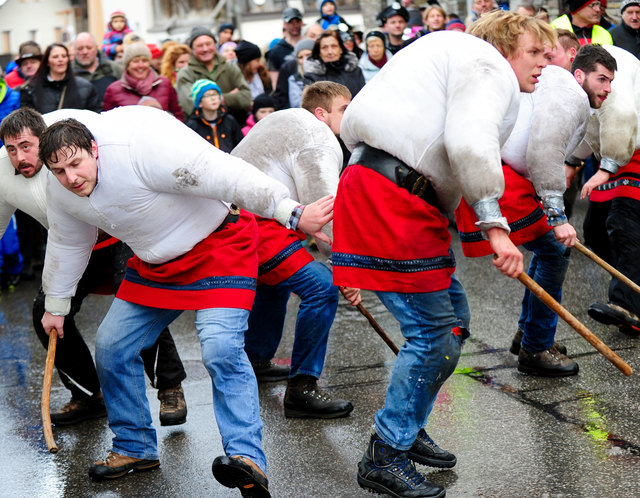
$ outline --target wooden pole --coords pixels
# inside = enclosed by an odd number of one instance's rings
[[[577,250],[584,254],[603,268],[607,271],[613,276],[628,286],[636,292],[640,294],[640,286],[631,280],[623,274],[583,245],[579,242],[576,242],[575,246]]]
[[[625,362],[576,318],[543,289],[543,288],[524,272],[517,277],[525,286],[545,304],[551,308],[556,313],[589,342],[598,351],[613,364],[625,375],[630,376],[633,372],[630,366]]]
[[[50,414],[50,394],[52,378],[57,342],[57,331],[55,328],[50,331],[47,356],[46,360],[41,401],[42,426],[46,444],[51,453],[57,453],[58,449],[53,436]]]

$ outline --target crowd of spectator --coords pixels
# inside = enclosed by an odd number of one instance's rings
[[[127,105],[148,105],[163,109],[190,126],[217,147],[229,152],[260,118],[274,110],[300,107],[302,91],[309,84],[319,81],[332,81],[346,85],[354,97],[398,51],[419,38],[438,31],[465,31],[466,27],[485,13],[495,9],[509,9],[509,3],[492,0],[473,0],[470,15],[463,21],[455,12],[447,12],[435,1],[422,5],[409,1],[394,2],[378,14],[378,27],[364,33],[351,26],[338,12],[338,4],[333,0],[318,1],[318,19],[305,26],[302,12],[294,7],[285,8],[282,14],[282,36],[276,38],[266,47],[260,47],[248,39],[237,39],[235,25],[222,22],[216,32],[207,26],[195,26],[185,40],[168,40],[160,46],[147,42],[131,30],[126,14],[121,11],[111,13],[103,40],[100,45],[90,33],[79,33],[70,44],[54,43],[43,49],[33,41],[22,42],[14,61],[8,65],[0,82],[0,119],[19,106],[30,106],[42,113],[64,108],[90,109],[97,112]],[[617,26],[607,14],[605,1],[570,0],[567,11],[552,22],[554,27],[575,32],[581,45],[592,41],[615,44],[640,57],[640,1],[626,0],[621,3],[621,20]],[[39,226],[18,213],[18,234],[23,248],[24,264],[21,270],[23,278],[34,278],[33,265],[40,262],[45,237]],[[548,10],[525,1],[517,5],[517,13],[538,17],[549,22]],[[5,275],[3,281],[16,283],[19,279]]]

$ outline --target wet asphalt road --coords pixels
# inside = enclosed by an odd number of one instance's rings
[[[426,429],[437,443],[456,454],[459,462],[453,470],[443,471],[420,467],[432,481],[445,487],[449,497],[640,497],[640,388],[635,374],[627,378],[563,322],[557,335],[581,367],[578,376],[554,380],[518,374],[515,357],[507,351],[517,322],[523,285],[497,274],[488,258],[473,260],[462,258],[456,236],[453,247],[458,257],[458,275],[467,290],[473,315],[472,331],[455,374],[443,386]],[[35,282],[23,282],[12,292],[3,292],[0,302],[0,497],[218,497],[239,496],[238,492],[221,487],[210,474],[211,461],[223,452],[212,412],[210,380],[202,364],[191,313],[186,313],[170,327],[189,375],[183,384],[189,409],[187,424],[175,427],[159,427],[156,390],[147,389],[158,434],[161,469],[105,483],[93,483],[86,474],[89,463],[106,455],[112,438],[105,419],[53,430],[60,452],[50,455],[43,440],[40,418],[40,399],[45,353],[30,326],[31,301],[37,290]],[[270,485],[273,497],[354,497],[371,496],[356,485],[356,466],[364,450],[375,411],[382,406],[394,356],[357,311],[342,302],[333,329],[321,384],[356,405],[349,418],[328,421],[284,419],[283,410],[284,382],[260,386],[265,448],[268,460]],[[601,325],[589,319],[585,309],[592,300],[606,300],[608,274],[575,251],[564,289],[564,305],[635,369],[640,370],[640,340],[622,335],[616,328]],[[110,297],[90,296],[76,319],[92,348],[96,327],[109,305]],[[397,323],[371,293],[366,293],[364,304],[398,345],[402,342]],[[292,298],[285,337],[277,355],[284,361],[290,356],[296,301]],[[55,410],[69,399],[55,373],[50,404]],[[584,206],[579,205],[575,223],[581,227]]]

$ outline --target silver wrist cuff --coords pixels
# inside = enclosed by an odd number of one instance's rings
[[[504,230],[509,234],[511,231],[506,218],[502,216],[497,199],[485,199],[472,204],[474,212],[479,221],[475,225],[481,229],[483,238],[489,239],[486,233],[489,228],[500,228]]]
[[[620,164],[619,164],[611,159],[606,157],[603,157],[600,164],[600,169],[601,169],[608,172],[612,174],[616,174],[617,173],[619,168],[620,168]]]

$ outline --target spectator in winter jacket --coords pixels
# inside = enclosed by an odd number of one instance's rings
[[[74,74],[92,83],[98,93],[101,103],[108,86],[119,79],[123,73],[122,67],[117,63],[108,59],[98,48],[95,38],[88,32],[78,33],[74,43],[75,55],[73,63]]]
[[[321,17],[316,22],[325,30],[329,29],[330,26],[338,26],[342,24],[348,29],[346,30],[351,32],[352,28],[345,19],[338,15],[337,10],[337,6],[335,0],[322,0],[319,2],[319,6]]]
[[[243,136],[240,126],[221,104],[222,98],[222,93],[219,86],[211,80],[202,79],[196,81],[192,88],[192,97],[195,107],[187,122],[188,126],[217,148],[228,153],[242,140]]]
[[[187,45],[183,44],[178,44],[176,43],[166,49],[163,55],[160,74],[169,79],[175,88],[176,82],[177,72],[188,65],[191,51]]]
[[[5,81],[10,88],[18,88],[35,75],[40,65],[42,57],[42,53],[39,45],[32,41],[23,42],[19,47],[19,56],[16,60],[17,67],[11,71],[8,71],[5,77]]]
[[[246,125],[242,129],[243,136],[246,136],[254,125],[268,115],[275,111],[275,105],[272,97],[266,94],[263,94],[256,97],[253,104],[252,112],[246,120]]]
[[[222,92],[223,102],[232,114],[238,113],[246,116],[246,109],[251,106],[251,92],[243,77],[241,72],[235,64],[230,63],[221,55],[217,53],[215,36],[208,28],[196,26],[192,29],[188,43],[192,51],[188,65],[178,72],[176,88],[180,105],[185,115],[190,114],[194,107],[191,97],[191,88],[197,79],[208,79],[217,83]]]
[[[271,94],[272,90],[272,85],[266,68],[263,64],[261,59],[262,55],[259,47],[249,41],[243,40],[238,43],[235,49],[235,53],[237,58],[237,63],[251,91],[252,99],[263,93]]]
[[[620,3],[621,11],[621,23],[610,31],[613,40],[613,44],[630,52],[640,59],[640,0],[624,0]]]
[[[392,56],[391,52],[386,49],[386,36],[380,31],[375,30],[368,33],[365,38],[365,44],[366,50],[362,55],[358,64],[364,76],[365,82],[369,82],[380,70]]]
[[[295,59],[287,60],[281,67],[278,77],[276,88],[273,94],[274,103],[277,110],[293,107],[300,107],[301,97],[305,82],[303,79],[304,71],[303,66],[306,59],[311,55],[314,44],[314,39],[308,38],[304,38],[296,44],[294,51]]]
[[[62,108],[87,109],[97,112],[101,111],[100,99],[94,86],[87,81],[74,75],[71,65],[67,48],[63,44],[53,43],[47,47],[38,70],[31,80],[26,84],[21,92],[21,106],[29,106],[41,113],[45,113]]]
[[[110,21],[107,26],[108,30],[103,37],[102,48],[103,52],[112,60],[115,60],[117,55],[123,52],[124,49],[123,42],[125,35],[132,32],[128,25],[125,13],[121,11],[114,11],[110,17]]]
[[[227,42],[231,41],[233,38],[233,34],[235,30],[235,26],[230,23],[222,23],[219,28],[218,33],[218,48],[221,49],[222,45]]]
[[[125,71],[121,79],[109,85],[105,93],[103,107],[105,111],[121,106],[141,104],[155,107],[169,112],[181,121],[184,121],[183,113],[178,103],[177,94],[171,83],[167,78],[158,75],[151,66],[151,50],[143,43],[138,42],[125,46],[123,59]]]
[[[304,75],[305,83],[309,84],[319,81],[332,81],[346,86],[354,97],[366,83],[361,70],[358,66],[358,60],[354,53],[346,51],[338,31],[330,30],[321,34],[315,42],[311,56],[304,62]]]

